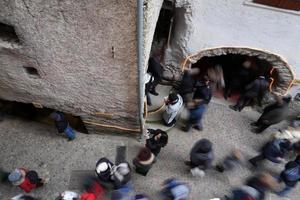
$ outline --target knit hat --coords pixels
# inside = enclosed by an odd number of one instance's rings
[[[99,164],[96,166],[96,171],[99,175],[102,171],[103,172],[107,171],[109,167],[108,164],[109,163],[103,162]]]
[[[177,94],[175,93],[171,93],[170,95],[169,93],[168,100],[169,100],[171,104],[173,104],[177,103],[179,99]]]
[[[201,139],[199,142],[199,150],[204,153],[210,152],[212,149],[212,143],[207,139]]]
[[[61,117],[59,113],[55,112],[54,112],[50,114],[50,118],[56,121],[62,120],[61,119]]]
[[[14,171],[9,174],[8,179],[12,184],[17,186],[18,185],[22,184],[25,178],[25,173],[24,171],[19,169],[15,169]]]
[[[148,148],[144,147],[142,148],[141,148],[137,156],[138,160],[141,161],[146,161],[150,159],[151,157],[151,152]]]

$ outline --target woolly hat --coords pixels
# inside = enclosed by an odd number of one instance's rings
[[[50,114],[50,118],[56,121],[62,120],[61,119],[61,115],[59,113],[55,112],[54,112]]]
[[[151,158],[152,154],[150,150],[148,148],[144,147],[142,148],[141,148],[137,156],[138,160],[141,161],[147,161]]]
[[[19,169],[15,169],[14,171],[9,174],[8,179],[12,184],[17,186],[18,185],[22,184],[25,178],[25,173],[24,171]]]
[[[104,162],[99,163],[96,167],[96,171],[99,175],[101,172],[104,172],[108,170],[109,168],[108,163]]]
[[[168,100],[169,100],[171,104],[173,104],[177,103],[179,99],[177,94],[175,93],[171,93],[170,95],[169,93]]]
[[[204,153],[210,152],[212,149],[212,143],[207,139],[201,139],[198,144],[199,146],[199,151],[203,152]]]

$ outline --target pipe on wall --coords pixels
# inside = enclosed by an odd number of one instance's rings
[[[144,129],[144,120],[143,116],[144,104],[144,75],[143,56],[144,58],[143,51],[143,0],[137,0],[137,62],[138,82],[138,90],[139,104],[138,109],[139,107],[139,118],[141,134],[143,133]]]

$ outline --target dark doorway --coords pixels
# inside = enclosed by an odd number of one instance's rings
[[[53,120],[48,116],[54,111],[53,109],[42,107],[44,108],[38,108],[36,107],[32,104],[23,103],[12,101],[0,100],[0,111],[2,116],[1,117],[3,118],[11,116],[13,116],[21,118],[24,120],[33,121],[35,121],[51,125],[55,126]],[[85,128],[84,124],[79,116],[72,116],[74,115],[68,113],[64,113],[66,118],[70,124],[72,128],[82,133],[88,133],[87,129]]]
[[[150,56],[158,57],[160,61],[163,61],[164,56],[164,52],[170,42],[171,33],[173,24],[173,20],[175,5],[174,1],[170,0],[164,0],[159,16],[156,26],[152,44]]]
[[[255,56],[251,56],[238,54],[227,54],[225,55],[206,57],[208,56],[203,57],[194,64],[193,63],[192,68],[196,67],[200,69],[200,74],[195,79],[200,79],[204,76],[208,74],[208,76],[215,76],[214,74],[219,72],[214,72],[218,67],[222,69],[225,85],[225,89],[221,89],[215,85],[217,81],[213,81],[212,83],[214,90],[214,96],[222,96],[228,92],[229,92],[229,97],[236,99],[243,90],[245,86],[260,76],[265,76],[269,81],[271,87],[279,83],[280,82],[277,70],[272,67],[272,64],[265,60],[259,58]]]

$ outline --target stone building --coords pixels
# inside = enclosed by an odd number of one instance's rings
[[[144,109],[141,105],[144,84],[140,81],[143,75],[139,71],[146,70],[148,57],[158,51],[165,66],[164,76],[166,80],[180,80],[182,68],[195,64],[203,58],[208,57],[212,58],[224,55],[239,55],[254,58],[265,63],[275,71],[277,77],[273,87],[274,92],[284,94],[300,75],[300,58],[298,54],[300,47],[299,33],[300,29],[299,19],[300,15],[298,1],[242,0],[227,1],[215,0],[144,0],[142,5],[144,13],[143,55],[138,55],[139,44],[137,38],[139,31],[137,24],[140,20],[138,16],[138,0],[114,0],[110,1],[98,0],[77,1],[69,0],[48,1],[44,0],[2,0],[0,4],[0,98],[5,100],[33,104],[37,106],[58,110],[80,117],[88,130],[111,130],[115,132],[121,132],[139,133],[143,124],[141,115]],[[142,65],[138,65],[137,59],[140,58]]]

